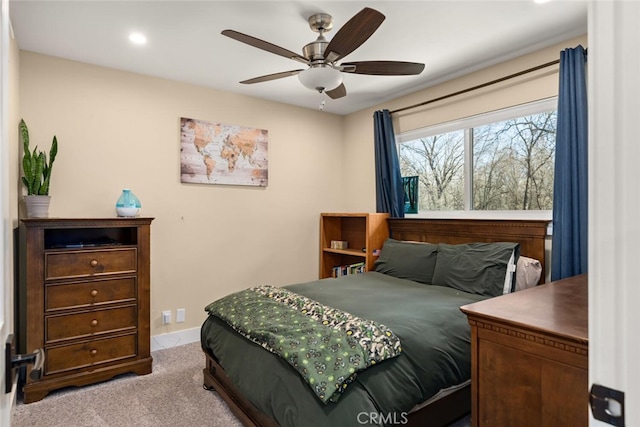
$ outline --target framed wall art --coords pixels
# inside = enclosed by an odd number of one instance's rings
[[[180,121],[181,135],[180,139],[181,157],[181,183],[242,185],[266,187],[268,182],[268,134],[267,130],[253,128],[235,125],[230,125],[183,117]]]

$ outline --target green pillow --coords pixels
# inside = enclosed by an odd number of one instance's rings
[[[382,248],[381,253],[375,264],[375,271],[399,278],[406,279],[422,283],[431,284],[435,266],[438,246],[434,244],[415,242],[401,241],[389,238],[385,242]]]
[[[511,291],[513,278],[515,270],[511,265],[515,266],[519,252],[519,247],[518,243],[502,242],[495,243],[474,243],[454,245],[448,244],[439,244],[436,264],[432,284],[458,289],[465,292],[489,296],[498,296]]]

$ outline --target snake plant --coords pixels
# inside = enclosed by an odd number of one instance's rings
[[[28,195],[48,195],[52,168],[58,149],[57,139],[55,135],[49,152],[49,160],[47,163],[47,154],[41,151],[38,151],[37,146],[31,152],[29,146],[29,137],[28,128],[23,119],[20,123],[20,133],[22,137],[24,151],[22,163],[23,171],[22,181],[26,188]]]

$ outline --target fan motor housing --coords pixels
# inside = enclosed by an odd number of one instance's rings
[[[304,46],[302,50],[303,56],[311,61],[322,61],[324,58],[324,53],[328,43],[321,35],[318,39]]]

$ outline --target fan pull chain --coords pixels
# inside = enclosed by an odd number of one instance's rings
[[[320,96],[321,101],[319,105],[319,111],[323,111],[324,110],[325,102],[324,95],[325,95],[324,91],[322,91],[320,92],[321,98]]]

